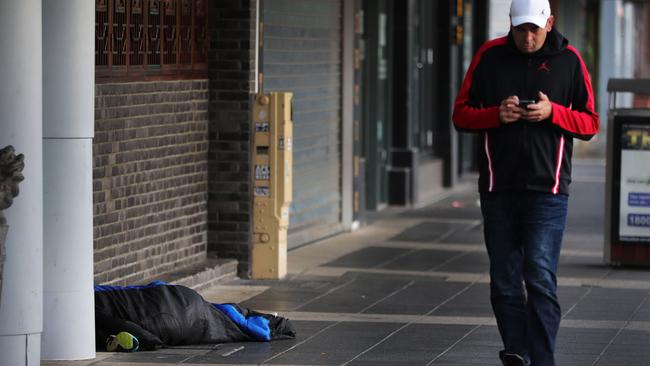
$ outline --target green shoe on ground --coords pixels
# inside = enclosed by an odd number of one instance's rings
[[[106,344],[106,348],[108,352],[136,352],[139,346],[139,343],[136,337],[131,334],[127,332],[120,332],[116,335],[112,335],[107,339]]]

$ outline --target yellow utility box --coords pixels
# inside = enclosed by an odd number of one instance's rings
[[[282,279],[287,273],[287,232],[289,224],[289,207],[292,197],[292,122],[291,117],[292,93],[273,92],[256,96],[253,111],[254,135],[253,157],[254,183],[253,217],[252,277],[256,279]]]

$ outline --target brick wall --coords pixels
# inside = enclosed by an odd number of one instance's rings
[[[94,157],[93,175],[95,282],[116,285],[139,283],[152,277],[200,262],[206,259],[207,221],[208,82],[204,80],[100,84],[96,86]]]
[[[255,48],[256,2],[245,0],[209,1],[209,34],[210,38],[209,63],[209,114],[210,134],[209,165],[208,250],[220,257],[234,258],[239,261],[239,274],[245,276],[249,271],[249,246],[251,231],[250,123],[251,118],[249,98],[253,88],[255,77]]]

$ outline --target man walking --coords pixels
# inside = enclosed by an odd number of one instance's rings
[[[555,366],[554,349],[561,316],[561,312],[556,293],[556,274],[567,211],[573,138],[588,140],[598,132],[599,118],[594,109],[594,97],[588,72],[579,54],[553,26],[554,20],[547,0],[513,0],[510,9],[511,28],[508,36],[486,42],[475,55],[455,102],[453,120],[457,129],[480,133],[483,146],[479,157],[480,167],[479,188],[486,246],[490,260],[491,302],[505,349],[498,354],[504,365]]]

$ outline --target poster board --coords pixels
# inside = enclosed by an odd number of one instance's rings
[[[612,199],[612,219],[611,244],[641,244],[650,245],[650,116],[615,116],[614,127],[614,164],[613,169],[614,179]]]

